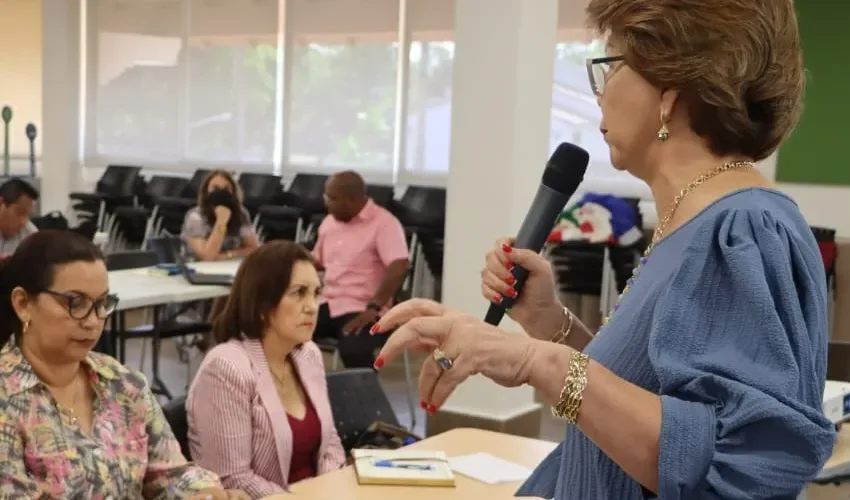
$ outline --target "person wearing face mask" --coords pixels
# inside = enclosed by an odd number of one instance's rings
[[[70,231],[41,231],[25,239],[13,255],[0,264],[0,412],[0,497],[17,499],[82,498],[93,500],[133,498],[245,499],[244,493],[223,490],[216,474],[187,462],[144,376],[121,365],[111,357],[90,351],[102,334],[106,318],[115,310],[119,299],[110,292],[103,254],[92,242]]]
[[[243,257],[259,246],[258,237],[251,224],[249,214],[242,204],[241,193],[235,180],[229,172],[222,170],[214,170],[204,180],[199,190],[197,206],[187,212],[181,232],[181,236],[192,256],[203,261],[222,260]]]
[[[318,316],[320,284],[315,262],[308,250],[292,242],[277,240],[265,244],[244,259],[237,273],[229,297],[217,300],[212,313],[213,335],[219,344],[207,353],[189,390],[187,401],[191,455],[197,463],[217,473],[226,487],[239,489],[256,498],[284,492],[288,484],[337,469],[345,463],[345,454],[333,421],[321,351],[311,340]]]

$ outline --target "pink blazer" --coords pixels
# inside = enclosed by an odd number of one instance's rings
[[[190,388],[187,400],[190,448],[193,458],[199,465],[218,474],[225,488],[242,490],[254,498],[258,498],[287,491],[293,439],[286,413],[274,384],[261,342],[257,340],[233,340],[215,347],[206,355]],[[314,343],[308,342],[290,355],[294,366],[321,422],[322,436],[316,471],[321,474],[340,468],[345,462],[345,454],[333,420],[326,383],[326,375],[320,350]]]

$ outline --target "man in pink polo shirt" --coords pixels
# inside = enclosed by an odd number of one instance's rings
[[[318,230],[318,237],[313,254],[324,270],[324,285],[315,338],[337,338],[340,357],[345,367],[373,367],[375,351],[385,340],[385,336],[368,334],[368,330],[392,300],[404,281],[409,267],[409,256],[404,229],[396,217],[386,209],[378,205],[368,196],[364,181],[355,171],[345,171],[333,175],[326,184],[324,196],[329,215],[323,221]]]

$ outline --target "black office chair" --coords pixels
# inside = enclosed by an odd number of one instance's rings
[[[106,256],[106,264],[108,270],[113,271],[149,267],[157,264],[156,256],[153,252],[143,251],[125,251],[109,253]]]
[[[283,189],[281,184],[282,180],[280,176],[271,174],[249,173],[241,173],[238,178],[238,182],[243,194],[243,204],[253,219],[257,214],[258,209],[262,206],[275,204],[280,201]]]
[[[348,451],[355,445],[362,434],[375,422],[384,422],[398,426],[398,420],[386,395],[381,386],[376,372],[369,368],[360,368],[343,370],[327,373],[328,393],[337,431],[341,438],[344,449]]]
[[[107,229],[108,220],[114,208],[121,205],[133,205],[136,197],[143,182],[141,175],[142,166],[116,165],[111,165],[106,168],[93,193],[77,192],[70,193],[69,197],[74,211],[80,220],[96,220],[97,227],[102,230]]]
[[[186,189],[189,183],[188,179],[182,177],[164,176],[152,176],[146,183],[143,194],[140,198],[138,206],[123,206],[115,208],[115,216],[120,236],[126,238],[127,242],[135,246],[143,247],[147,238],[159,232],[161,224],[160,209],[157,201],[162,198],[168,199],[180,196]]]
[[[392,211],[394,208],[394,187],[390,185],[371,185],[367,185],[367,193],[372,200],[378,205],[388,209]]]
[[[409,280],[409,290],[414,296],[418,294],[420,286],[419,278],[427,269],[439,284],[442,273],[444,242],[446,191],[441,188],[414,186],[408,186],[401,199],[391,204],[392,210],[398,218],[407,233],[411,257],[411,266],[413,279]],[[439,301],[439,292],[435,298]]]
[[[169,401],[162,406],[163,413],[176,439],[180,445],[181,450],[185,458],[190,461],[192,461],[188,435],[189,430],[185,396],[179,396]]]
[[[300,242],[305,239],[308,227],[313,217],[317,215],[323,218],[325,211],[323,195],[325,186],[328,176],[317,174],[297,174],[288,189],[280,194],[275,204],[266,204],[258,208],[259,225],[266,239],[270,240],[279,239],[287,239]]]
[[[180,196],[184,198],[196,199],[198,195],[203,182],[212,171],[209,169],[197,169],[194,173],[184,191]]]

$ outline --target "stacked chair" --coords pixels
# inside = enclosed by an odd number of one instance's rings
[[[144,248],[148,238],[160,232],[162,224],[160,212],[159,200],[163,198],[167,199],[181,196],[188,188],[189,180],[185,178],[155,175],[146,182],[144,190],[137,205],[127,205],[117,207],[114,212],[118,230],[119,247]]]
[[[297,174],[287,190],[281,193],[279,197],[279,203],[262,205],[258,210],[258,228],[264,240],[287,239],[303,243],[309,239],[311,227],[317,227],[326,213],[323,196],[325,184],[329,176],[313,174]]]
[[[173,196],[158,196],[156,203],[157,215],[152,236],[158,236],[163,233],[175,235],[180,233],[186,213],[197,204],[197,199],[200,188],[204,180],[211,171],[206,169],[197,169],[181,193]]]
[[[445,217],[446,191],[441,188],[409,186],[399,200],[393,203],[393,211],[405,229],[411,254],[411,274],[404,288],[410,296],[424,296],[440,300],[440,287],[442,272]]]
[[[71,212],[80,224],[93,223],[98,231],[106,232],[109,236],[110,241],[117,241],[117,228],[115,218],[115,209],[121,206],[137,206],[139,196],[143,189],[144,181],[141,175],[142,166],[114,165],[109,165],[97,183],[94,193],[73,192],[69,195],[71,207]]]
[[[282,180],[281,176],[272,174],[250,173],[241,173],[237,180],[243,194],[243,204],[250,214],[251,218],[256,218],[260,207],[266,205],[279,204],[281,201],[283,191],[282,186]]]

